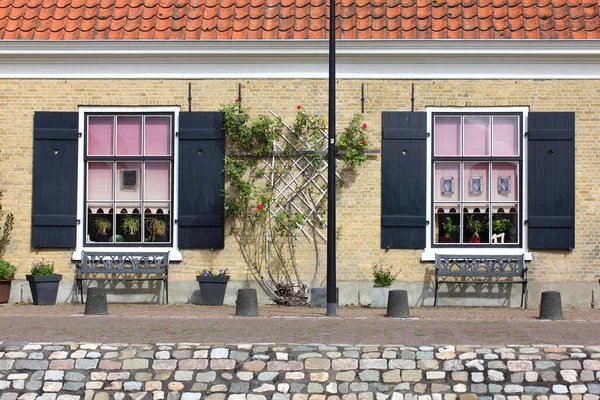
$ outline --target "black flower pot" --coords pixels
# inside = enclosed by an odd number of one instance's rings
[[[198,281],[200,289],[201,305],[223,305],[227,284],[231,276],[196,276],[196,280]]]
[[[56,302],[57,294],[60,282],[62,279],[62,275],[58,274],[46,275],[41,276],[27,274],[26,278],[29,283],[33,299],[34,305],[54,305]]]

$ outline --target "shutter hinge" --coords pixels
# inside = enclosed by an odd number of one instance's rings
[[[81,220],[79,219],[76,220],[77,225],[80,225],[81,224]]]
[[[524,220],[524,225],[528,225],[528,220]]]
[[[177,137],[179,136],[179,132],[178,130],[175,134],[176,138]]]
[[[528,136],[528,132],[529,133],[527,130],[524,134],[524,136]]]
[[[430,223],[430,221],[428,220],[426,220],[426,225],[429,225]]]
[[[78,137],[82,138],[81,137],[83,136],[82,133],[83,132],[78,132]]]
[[[178,219],[174,219],[174,224],[178,224]]]
[[[429,132],[427,132],[427,137],[430,137],[431,135],[431,133]]]

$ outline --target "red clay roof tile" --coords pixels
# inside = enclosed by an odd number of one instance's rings
[[[229,39],[322,39],[328,37],[328,0],[0,0],[0,39],[43,40],[168,39],[200,40]],[[499,39],[600,39],[600,0],[337,0],[336,11],[338,18],[337,37],[348,39],[410,39],[414,38]]]

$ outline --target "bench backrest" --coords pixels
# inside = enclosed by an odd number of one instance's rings
[[[436,254],[436,275],[451,276],[472,276],[476,277],[497,276],[523,276],[524,272],[524,268],[523,255],[507,256],[471,255],[448,255]]]
[[[87,252],[82,252],[81,269],[81,273],[107,273],[138,274],[168,274],[168,252],[162,253],[117,253]]]

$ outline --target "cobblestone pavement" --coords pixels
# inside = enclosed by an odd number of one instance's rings
[[[67,341],[145,343],[169,342],[228,343],[314,343],[393,344],[427,345],[434,344],[492,345],[544,343],[590,345],[600,345],[600,309],[565,309],[563,321],[538,321],[539,310],[506,308],[411,308],[411,320],[398,320],[384,318],[385,310],[354,307],[339,307],[337,317],[327,318],[323,309],[260,306],[260,318],[234,318],[235,307],[206,307],[191,305],[109,304],[109,316],[83,316],[84,306],[63,304],[55,306],[0,305],[0,341],[54,342]]]

